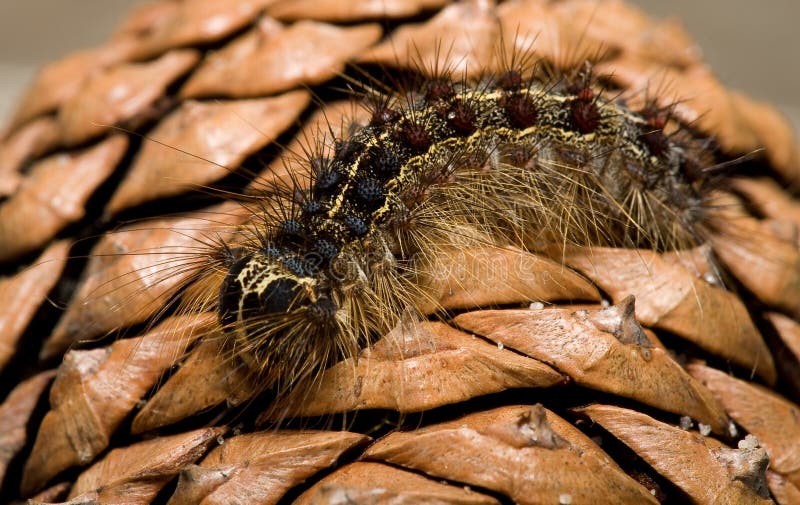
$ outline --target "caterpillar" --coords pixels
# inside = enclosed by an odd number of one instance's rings
[[[603,246],[681,250],[701,244],[715,227],[714,189],[719,186],[706,140],[681,127],[667,133],[671,111],[650,101],[636,112],[619,99],[606,96],[589,63],[576,69],[561,72],[535,65],[511,67],[500,73],[469,78],[441,70],[434,78],[417,80],[403,90],[369,92],[364,96],[369,118],[365,124],[355,126],[347,137],[335,139],[333,153],[306,156],[304,173],[291,173],[289,178],[261,181],[262,190],[246,199],[256,220],[233,240],[220,242],[208,253],[209,263],[197,271],[198,282],[213,280],[184,304],[196,312],[199,307],[216,311],[223,347],[232,360],[245,365],[257,390],[269,390],[281,399],[297,388],[314,388],[325,368],[342,359],[355,357],[360,349],[391,330],[405,314],[445,313],[439,304],[441,259],[471,248],[519,248],[557,256],[564,246]]]

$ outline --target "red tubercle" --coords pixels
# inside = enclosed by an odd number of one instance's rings
[[[432,141],[431,137],[424,125],[412,120],[407,120],[400,130],[400,139],[404,144],[408,148],[415,152],[424,152],[431,145]]]
[[[595,94],[592,89],[588,87],[583,87],[577,94],[577,99],[586,102],[590,102],[594,100]]]
[[[594,132],[598,127],[600,119],[600,112],[595,101],[595,95],[592,89],[587,87],[580,90],[570,104],[570,113],[573,124],[581,134],[588,134]]]
[[[535,124],[538,117],[538,111],[534,99],[528,94],[520,94],[514,93],[506,96],[501,100],[501,104],[504,108],[509,122],[514,128],[526,128]]]

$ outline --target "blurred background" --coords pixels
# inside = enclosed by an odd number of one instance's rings
[[[800,15],[800,3],[796,0],[771,0],[767,2],[755,2],[751,0],[631,0],[659,19],[670,16],[678,17],[703,50],[705,56],[724,83],[775,104],[794,122],[796,129],[800,126],[800,38],[795,33]],[[40,64],[60,57],[76,49],[90,47],[104,40],[130,8],[144,0],[0,0],[0,124],[4,123],[20,94]]]

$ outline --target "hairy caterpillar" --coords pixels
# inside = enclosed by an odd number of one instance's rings
[[[440,260],[473,248],[519,248],[547,253],[557,259],[564,245],[604,246],[682,250],[702,243],[715,227],[714,193],[716,177],[705,140],[682,128],[666,133],[671,111],[648,102],[639,112],[629,109],[622,101],[605,96],[589,64],[566,72],[520,67],[471,79],[442,72],[400,91],[367,95],[370,120],[336,141],[329,156],[308,156],[304,173],[291,173],[287,179],[261,183],[267,187],[244,204],[256,213],[254,223],[236,238],[220,243],[209,253],[210,261],[195,274],[204,289],[185,297],[187,307],[215,310],[221,327],[222,346],[235,362],[243,361],[257,390],[269,389],[281,399],[297,387],[314,388],[323,369],[343,358],[354,357],[363,346],[392,329],[405,313],[440,312]]]

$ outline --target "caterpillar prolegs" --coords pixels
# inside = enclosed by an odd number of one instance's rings
[[[332,154],[308,157],[307,176],[294,174],[288,182],[276,182],[254,199],[261,214],[248,232],[218,248],[209,271],[221,272],[218,298],[204,305],[214,305],[230,355],[245,362],[259,386],[282,394],[317,381],[322,369],[345,357],[354,357],[362,347],[391,330],[406,312],[437,312],[441,259],[475,248],[520,248],[557,257],[565,246],[602,246],[680,250],[701,244],[715,225],[713,160],[705,140],[670,122],[670,110],[649,102],[637,111],[603,91],[589,64],[554,77],[552,72],[511,68],[498,74],[469,79],[442,72],[404,90],[367,95],[368,123],[354,127],[347,137],[336,139]]]

